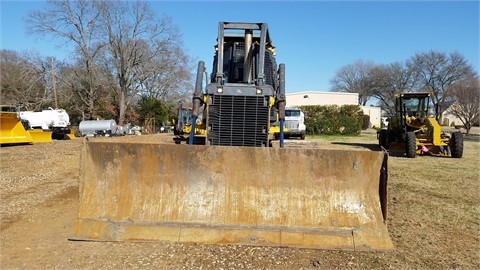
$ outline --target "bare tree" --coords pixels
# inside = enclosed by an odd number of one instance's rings
[[[365,106],[370,98],[379,90],[379,85],[375,84],[378,83],[373,79],[375,70],[377,66],[372,62],[365,62],[360,60],[352,64],[343,67],[339,69],[336,73],[335,77],[330,81],[331,87],[331,91],[337,92],[358,93],[359,97],[359,104]]]
[[[471,66],[467,62],[463,56],[456,52],[454,52],[449,55],[440,52],[432,51],[424,53],[419,53],[413,56],[408,63],[409,67],[416,72],[421,79],[423,87],[433,92],[434,97],[434,101],[438,106],[440,111],[436,112],[440,115],[446,109],[445,106],[446,97],[445,92],[448,87],[467,78],[474,76],[474,72]]]
[[[97,92],[98,86],[96,61],[105,43],[98,29],[98,19],[101,12],[97,9],[97,0],[80,0],[76,1],[64,0],[49,0],[45,11],[37,10],[30,12],[26,20],[29,31],[42,37],[49,35],[61,39],[66,44],[74,44],[74,48],[77,54],[77,61],[81,61],[84,71],[77,73],[77,78],[71,79],[83,81],[77,87],[71,89],[80,96],[87,113],[88,118],[94,111],[95,101],[98,97]]]
[[[418,87],[418,78],[413,70],[408,68],[400,62],[396,62],[394,63],[380,66],[374,74],[374,79],[382,90],[377,91],[375,97],[379,99],[380,106],[389,114],[395,114],[395,96],[403,92],[410,92],[415,91]]]
[[[451,114],[457,117],[462,122],[466,129],[467,135],[470,131],[471,127],[475,124],[479,125],[480,109],[480,82],[478,77],[472,77],[470,79],[458,82],[448,87],[446,94],[453,98],[454,102],[447,110]]]
[[[81,102],[87,118],[92,118],[98,113],[114,113],[120,125],[124,123],[126,113],[136,114],[130,111],[135,108],[134,104],[138,99],[137,94],[143,91],[152,91],[160,93],[162,97],[174,95],[190,78],[185,63],[188,63],[188,57],[182,52],[179,32],[171,23],[170,19],[165,17],[158,19],[152,11],[147,2],[135,1],[81,0],[76,1],[66,0],[49,0],[45,11],[36,10],[30,13],[27,19],[27,25],[31,32],[43,36],[49,35],[58,38],[66,44],[74,44],[72,55],[76,56],[74,66],[62,81],[64,89],[69,89],[75,93],[77,103]],[[99,93],[108,89],[110,93]],[[147,87],[147,80],[151,80]],[[172,53],[177,56],[172,57]]]
[[[27,55],[21,56],[14,51],[2,50],[0,53],[0,100],[4,103],[15,105],[22,110],[39,110],[47,106],[51,106],[53,102],[51,88],[46,87],[45,80],[46,67],[43,61],[39,56],[31,55]]]
[[[113,82],[115,81],[108,71],[100,67],[96,67],[97,72],[96,77],[96,84],[93,89],[95,92],[95,99],[91,96],[86,94],[83,91],[87,88],[88,84],[87,80],[88,76],[83,64],[81,60],[75,65],[64,65],[57,75],[58,91],[59,98],[63,100],[64,105],[68,110],[72,123],[77,123],[83,120],[87,120],[99,118],[106,118],[110,119],[115,117],[115,113],[111,108],[107,108],[111,103],[111,90],[114,86]],[[92,101],[93,106],[92,110],[86,113],[85,108],[85,104],[87,104]]]
[[[145,82],[146,71],[149,70],[151,63],[161,57],[164,53],[168,53],[171,45],[179,42],[178,30],[172,26],[170,19],[165,17],[159,20],[155,16],[150,8],[148,3],[139,1],[131,2],[124,2],[102,1],[100,8],[102,13],[101,17],[104,33],[108,40],[109,57],[106,59],[117,79],[118,84],[116,96],[119,114],[118,121],[120,124],[124,124],[126,110],[135,100],[135,96],[144,89],[141,82]]]
[[[146,65],[146,69],[144,71],[145,77],[141,80],[142,88],[142,97],[146,97],[160,100],[167,108],[173,112],[177,110],[178,101],[185,99],[192,94],[193,85],[192,84],[192,75],[191,71],[193,68],[189,62],[189,58],[179,47],[174,47],[169,49],[154,59],[151,63]]]

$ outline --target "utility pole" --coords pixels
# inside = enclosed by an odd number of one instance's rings
[[[55,106],[55,109],[58,109],[57,99],[56,86],[56,81],[54,67],[54,59],[52,56],[52,70],[53,86],[53,90]]]

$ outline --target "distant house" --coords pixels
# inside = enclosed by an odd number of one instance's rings
[[[455,103],[451,104],[450,104],[446,110],[442,112],[441,119],[441,125],[446,126],[455,126],[463,125],[462,121],[456,116],[451,113],[452,107],[455,106]]]
[[[286,103],[287,107],[292,107],[312,105],[358,105],[358,93],[329,92],[311,91],[304,91],[306,92],[286,93]],[[374,126],[379,127],[381,126],[381,111],[380,107],[366,106],[361,106],[365,115],[370,115],[370,127]]]

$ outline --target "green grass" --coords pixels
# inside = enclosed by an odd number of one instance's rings
[[[390,252],[368,252],[354,254],[361,264],[348,265],[349,269],[480,269],[480,141],[466,140],[464,144],[464,156],[459,159],[444,157],[420,156],[409,158],[394,156],[389,156],[388,205],[388,218],[387,223],[390,235],[395,246],[395,250]],[[327,144],[336,142],[349,143],[378,144],[376,137],[376,132],[369,131],[357,136],[321,136],[315,137]],[[348,261],[350,254],[342,252],[340,257]]]
[[[371,141],[372,137],[372,134],[374,134],[376,140],[376,131],[374,130],[369,130],[367,131],[362,131],[361,134],[357,135],[327,135],[323,134],[313,135],[309,135],[305,136],[309,139],[318,140],[318,139],[325,140],[331,142],[348,142],[352,140],[361,141]]]

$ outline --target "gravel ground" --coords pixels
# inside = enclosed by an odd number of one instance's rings
[[[150,242],[88,242],[67,240],[72,232],[72,227],[78,212],[78,185],[80,154],[82,139],[67,141],[55,141],[51,143],[14,146],[0,148],[1,200],[0,208],[1,222],[1,269],[158,269],[285,269],[350,268],[363,265],[357,261],[355,254],[317,250],[229,245],[209,245],[188,243]],[[143,141],[154,140],[159,138],[143,136]],[[163,139],[171,141],[171,135],[161,135]],[[296,142],[300,145],[309,144],[305,142]]]
[[[7,269],[373,269],[410,269],[415,266],[415,261],[409,263],[402,251],[376,252],[354,252],[232,245],[211,245],[188,243],[154,242],[97,242],[69,241],[74,223],[78,213],[78,185],[80,154],[82,139],[67,141],[55,141],[51,143],[5,147],[0,148],[0,196],[1,200],[0,209],[1,222],[0,241],[0,269]],[[394,244],[404,246],[401,227],[395,227]],[[160,138],[170,141],[172,135],[168,134]],[[360,138],[359,145],[365,144],[364,138]],[[146,140],[159,138],[142,136]],[[297,141],[296,145],[309,144]],[[390,220],[387,225],[392,229],[392,224]],[[336,147],[347,147],[340,144]],[[374,136],[371,142],[375,144]]]

